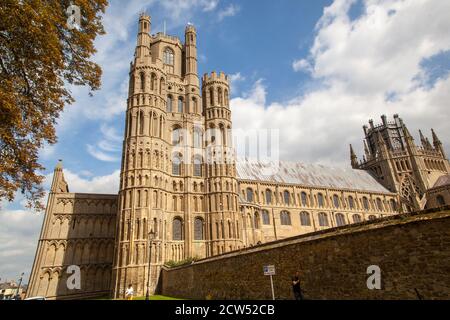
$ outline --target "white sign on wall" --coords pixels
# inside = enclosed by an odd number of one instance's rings
[[[275,275],[275,266],[273,265],[267,265],[269,266],[264,266],[264,275],[267,276],[271,276]]]

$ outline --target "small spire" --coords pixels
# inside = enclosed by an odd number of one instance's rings
[[[351,164],[353,168],[357,168],[358,166],[358,160],[356,155],[352,146],[352,144],[350,144],[350,152]]]
[[[434,130],[435,129],[431,129],[433,141],[433,143],[435,146],[438,145],[442,144]]]
[[[368,147],[367,142],[366,140],[363,141],[364,145],[364,148],[365,154],[367,158],[370,158],[370,152]]]
[[[408,129],[405,125],[403,125],[403,129],[405,137],[408,140],[414,140],[410,133]]]

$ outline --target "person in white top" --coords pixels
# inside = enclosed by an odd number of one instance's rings
[[[133,300],[134,290],[132,286],[132,284],[130,284],[126,290],[125,292],[125,296],[126,300]]]

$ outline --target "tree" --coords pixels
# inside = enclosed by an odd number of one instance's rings
[[[69,85],[89,86],[90,94],[101,87],[101,68],[90,60],[95,52],[94,41],[97,36],[103,34],[102,16],[108,4],[106,0],[1,0],[0,5],[0,200],[13,201],[17,190],[26,196],[30,208],[43,209],[42,200],[44,193],[42,185],[44,167],[38,162],[39,151],[46,143],[50,145],[56,143],[55,124],[65,105],[73,103],[74,99],[68,89]],[[75,4],[80,10],[80,20],[68,20],[74,11],[68,7]],[[72,22],[80,22],[75,29]]]

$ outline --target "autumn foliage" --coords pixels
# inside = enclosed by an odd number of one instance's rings
[[[65,106],[75,101],[67,88],[70,85],[88,86],[91,91],[99,89],[101,81],[101,68],[90,59],[95,52],[94,41],[97,36],[104,33],[101,18],[107,5],[107,0],[79,0],[67,1],[45,0],[1,0],[0,5],[0,200],[13,201],[17,190],[24,194],[30,207],[41,209],[43,192],[42,181],[43,166],[39,163],[39,151],[46,143],[52,144],[56,143],[55,127],[56,121]],[[66,11],[71,4],[79,6],[81,21],[79,28],[71,28]]]

